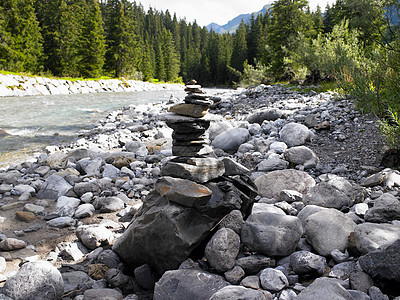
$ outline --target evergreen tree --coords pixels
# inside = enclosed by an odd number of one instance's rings
[[[42,39],[39,24],[36,18],[33,0],[1,0],[0,5],[2,9],[3,18],[3,37],[5,41],[9,41],[8,45],[3,47],[8,53],[9,57],[6,57],[5,68],[14,71],[20,71],[37,72],[41,70],[43,54]]]
[[[259,15],[255,20],[253,16],[250,21],[250,25],[249,32],[247,36],[248,58],[248,64],[254,65],[256,60],[261,58],[263,49],[266,41],[265,40],[264,33],[263,16]]]
[[[162,41],[162,51],[164,67],[165,71],[163,72],[165,75],[165,80],[170,81],[175,81],[178,77],[180,69],[180,62],[179,58],[172,36],[171,32],[164,28],[163,32]]]
[[[247,55],[248,49],[247,50],[246,31],[246,26],[243,20],[242,21],[237,30],[234,36],[233,51],[231,61],[231,66],[235,69],[241,72],[243,71],[244,67],[244,63],[247,59]]]
[[[82,32],[81,41],[80,56],[81,58],[79,68],[80,66],[80,75],[86,77],[99,77],[102,73],[102,68],[104,63],[105,45],[103,23],[99,3],[97,0],[87,0],[86,11],[83,25],[84,25]]]
[[[11,56],[12,58],[11,40],[11,36],[10,32],[8,32],[7,28],[6,17],[4,12],[4,8],[0,5],[0,68],[4,70],[8,70],[9,68],[9,60]]]

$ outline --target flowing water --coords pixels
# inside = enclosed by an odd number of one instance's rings
[[[137,105],[168,100],[172,95],[180,99],[186,95],[182,90],[166,91],[152,91],[125,93],[109,93],[41,96],[0,98],[0,167],[23,160],[44,147],[50,145],[56,145],[62,143],[71,142],[76,138],[79,131],[92,128],[95,122],[105,116],[110,112],[127,105]],[[1,134],[3,129],[7,134]]]

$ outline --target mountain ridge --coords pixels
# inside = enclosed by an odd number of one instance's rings
[[[246,23],[250,22],[252,16],[256,17],[261,14],[265,14],[272,6],[273,1],[263,6],[261,10],[256,12],[245,14],[241,14],[227,22],[228,23],[224,25],[220,25],[214,22],[213,22],[206,26],[207,30],[209,31],[213,30],[215,32],[220,34],[227,33],[233,33],[236,31],[240,24],[242,20]]]

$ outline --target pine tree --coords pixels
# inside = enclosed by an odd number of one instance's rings
[[[80,58],[80,75],[84,77],[98,77],[102,74],[102,70],[104,62],[105,46],[103,23],[99,3],[97,0],[87,0],[86,10],[81,39]]]
[[[247,50],[246,31],[247,31],[246,26],[243,20],[242,19],[241,23],[234,36],[233,53],[232,52],[231,66],[235,69],[241,72],[243,71],[244,67],[244,63],[247,59],[248,49]]]
[[[165,71],[164,70],[165,76],[166,81],[175,81],[178,77],[180,69],[180,62],[178,54],[176,50],[175,44],[172,38],[171,32],[164,28],[163,32],[162,41],[162,49],[163,59]]]
[[[3,35],[5,40],[9,39],[9,49],[8,46],[3,47],[8,49],[9,56],[6,68],[13,71],[20,71],[37,72],[42,69],[42,61],[43,55],[42,38],[38,21],[37,22],[33,0],[2,0],[1,2],[2,11],[4,18],[3,25],[5,29]]]

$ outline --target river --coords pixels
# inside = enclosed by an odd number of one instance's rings
[[[137,105],[169,100],[172,95],[180,99],[186,95],[182,90],[167,90],[163,91],[152,91],[125,93],[107,93],[41,96],[0,98],[0,128],[10,135],[0,135],[0,167],[24,160],[46,146],[71,142],[76,139],[80,131],[92,128],[96,121],[104,117],[110,112],[118,109],[127,105]]]

